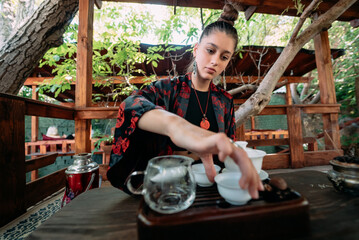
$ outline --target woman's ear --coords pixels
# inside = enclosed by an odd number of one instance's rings
[[[198,47],[198,43],[196,43],[193,49],[193,55],[195,58],[197,53]]]

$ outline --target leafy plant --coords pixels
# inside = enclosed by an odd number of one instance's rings
[[[114,142],[114,136],[105,136],[97,140],[94,144],[94,149],[92,151],[92,155],[95,152],[99,151],[101,148],[102,143],[104,145],[112,145]]]

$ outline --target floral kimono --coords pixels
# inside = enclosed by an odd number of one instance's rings
[[[148,132],[137,128],[137,123],[140,117],[148,111],[155,109],[163,109],[185,118],[191,91],[191,74],[171,79],[166,79],[153,82],[141,90],[135,92],[120,104],[116,125],[116,128],[114,136],[115,140],[112,150],[110,165],[107,176],[113,186],[128,192],[127,188],[125,184],[128,177],[133,171],[144,171],[149,160],[155,156],[164,155],[171,155],[173,151],[171,146],[171,142],[169,137]],[[229,137],[234,139],[235,135],[235,128],[234,109],[232,96],[212,83],[210,85],[210,94],[219,132],[223,132]],[[140,185],[141,179],[138,183]]]

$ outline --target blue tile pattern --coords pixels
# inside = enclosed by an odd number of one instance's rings
[[[61,208],[61,199],[58,199],[50,203],[45,207],[39,209],[39,210],[32,214],[27,218],[21,221],[15,226],[11,228],[6,230],[1,236],[0,234],[0,240],[14,240],[12,239],[20,240],[24,239],[33,231],[38,227],[51,216]]]

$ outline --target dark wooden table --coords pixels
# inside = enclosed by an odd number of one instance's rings
[[[137,239],[137,232],[136,219],[140,198],[133,198],[118,190],[112,187],[94,189],[80,195],[69,204],[55,214],[31,234],[27,239],[115,239],[128,240]],[[310,234],[305,238],[293,238],[296,239],[331,239],[340,240],[359,239],[359,197],[356,197],[335,191],[325,174],[317,171],[298,171],[293,173],[274,174],[269,176],[279,176],[284,178],[290,187],[303,195],[309,201],[310,207]]]

